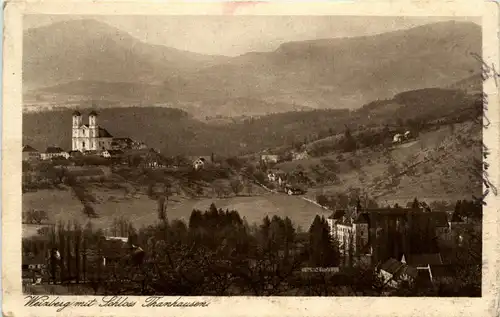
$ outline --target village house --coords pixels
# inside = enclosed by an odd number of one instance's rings
[[[111,149],[114,150],[121,150],[132,149],[135,142],[130,138],[128,137],[120,137],[118,138],[113,138],[112,142],[111,143]]]
[[[73,150],[68,152],[70,158],[79,158],[83,156],[83,153],[79,151],[73,151]]]
[[[277,183],[280,186],[284,186],[286,182],[287,176],[285,172],[278,170],[269,170],[267,176],[269,182]]]
[[[23,256],[22,261],[22,280],[23,284],[41,284],[43,278],[46,273],[46,267],[47,269],[46,261],[42,253],[41,255],[35,256]]]
[[[435,211],[429,213],[429,218],[430,216],[431,220],[435,227],[436,232],[436,236],[442,241],[446,241],[450,240],[451,236],[451,229],[450,224],[448,220],[448,216],[446,212],[439,212]]]
[[[309,157],[309,155],[307,151],[297,152],[298,151],[293,151],[292,154],[292,160],[301,160],[308,159]]]
[[[141,263],[144,257],[144,252],[142,248],[129,243],[128,238],[120,237],[102,237],[101,247],[100,249],[94,248],[88,249],[87,256],[89,262],[101,262],[102,265],[108,267],[118,267],[125,262],[129,262]]]
[[[214,163],[215,156],[213,155],[204,155],[200,156],[190,156],[189,155],[188,160],[192,161],[192,165],[195,170],[199,170],[205,167],[206,167],[207,164],[214,164],[215,162]]]
[[[419,272],[420,277],[426,280],[429,280],[432,284],[433,278],[432,268],[436,266],[442,266],[443,262],[440,253],[434,253],[432,254],[410,254],[407,259],[403,254],[401,261],[402,263],[407,264],[417,269],[417,271],[423,271]]]
[[[48,160],[56,158],[64,158],[68,159],[70,157],[69,153],[65,151],[59,147],[48,147],[44,153],[41,153],[41,159],[44,160]]]
[[[261,161],[267,164],[272,163],[277,163],[279,160],[279,156],[277,155],[268,154],[265,154],[261,155]]]
[[[88,156],[99,156],[99,154],[100,152],[96,150],[86,150],[88,151],[84,151],[83,154],[83,155]]]
[[[401,143],[403,139],[403,135],[398,133],[399,134],[395,134],[393,138],[393,143]]]
[[[418,275],[417,269],[399,261],[393,258],[391,258],[381,264],[378,270],[378,276],[381,280],[384,286],[395,288],[397,288],[404,283],[413,284]]]
[[[134,142],[133,147],[133,149],[137,149],[141,150],[146,149],[148,148],[147,144],[143,142]]]
[[[23,147],[22,154],[22,160],[25,161],[30,161],[39,160],[41,157],[39,151],[32,147],[28,145],[26,145]]]
[[[118,158],[120,157],[125,153],[121,150],[105,150],[100,153],[101,156],[105,158]]]
[[[195,170],[199,170],[203,168],[205,166],[205,162],[206,162],[205,158],[202,157],[197,159],[193,162],[193,167]]]
[[[411,137],[411,132],[409,131],[407,131],[403,133],[398,133],[393,136],[393,143],[401,143],[410,139]]]
[[[123,162],[127,163],[131,166],[145,168],[161,168],[166,166],[164,157],[154,149],[132,149],[134,150],[129,150],[118,156],[123,160]]]

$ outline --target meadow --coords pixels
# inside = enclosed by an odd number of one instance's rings
[[[88,187],[97,201],[92,205],[97,214],[97,218],[88,218],[83,212],[83,206],[70,189],[64,190],[41,190],[23,194],[23,212],[32,209],[45,210],[49,216],[48,223],[65,222],[85,224],[90,221],[95,229],[99,228],[105,230],[111,230],[114,220],[122,217],[130,221],[137,228],[149,226],[157,222],[157,201],[140,192],[130,195],[121,190],[105,188],[94,185]],[[249,224],[260,224],[265,215],[271,217],[275,215],[290,218],[293,223],[307,230],[316,214],[327,217],[332,213],[295,196],[290,196],[280,193],[267,193],[256,196],[237,196],[225,198],[199,198],[195,199],[178,196],[171,197],[167,203],[167,217],[171,220],[177,219],[184,220],[187,224],[193,209],[207,210],[213,202],[219,208],[238,211],[242,218],[244,217]],[[23,236],[36,234],[37,226],[24,224],[23,229]]]

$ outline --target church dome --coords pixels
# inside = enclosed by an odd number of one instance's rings
[[[90,112],[89,116],[97,116],[97,112],[95,111],[91,111],[93,112]]]
[[[79,111],[75,110],[73,113],[73,116],[81,116],[81,113]]]

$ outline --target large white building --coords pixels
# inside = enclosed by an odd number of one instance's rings
[[[111,145],[113,138],[111,134],[106,130],[97,125],[97,113],[93,110],[89,115],[89,120],[88,124],[83,124],[83,119],[81,113],[75,110],[72,117],[72,151],[79,151],[83,152],[91,150],[99,151],[111,149],[113,145]]]

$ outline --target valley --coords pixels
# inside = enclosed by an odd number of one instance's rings
[[[287,25],[273,41],[262,33],[236,32],[229,38],[216,34],[205,36],[207,29],[221,27],[209,19],[197,32],[185,16],[183,35],[168,27],[149,24],[137,16],[126,17],[137,31],[113,23],[111,17],[62,19],[46,25],[45,18],[29,16],[25,20],[43,25],[23,30],[22,173],[22,254],[23,292],[28,294],[51,293],[200,296],[213,295],[381,296],[394,295],[481,296],[481,257],[483,173],[483,104],[481,62],[473,55],[481,52],[481,26],[468,19],[435,18],[425,22],[416,18],[373,17],[383,34],[365,30],[336,30],[333,17],[311,17],[330,38],[319,38],[319,29],[306,27],[312,40],[298,40]],[[157,44],[136,34],[153,34],[168,34],[178,48],[197,47],[206,52],[211,44],[229,44],[243,55],[209,55]],[[285,19],[246,17],[270,24],[301,20],[291,16]],[[241,17],[218,17],[238,26]],[[180,46],[184,35],[189,42],[195,46]],[[265,51],[252,51],[249,47],[261,47]]]

